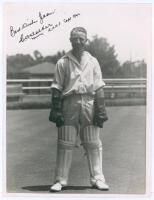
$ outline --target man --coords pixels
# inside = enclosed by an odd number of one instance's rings
[[[71,32],[70,37],[70,41],[72,45],[72,50],[67,53],[58,61],[56,67],[55,78],[51,87],[52,91],[52,107],[50,113],[49,120],[57,124],[58,130],[57,155],[57,163],[55,177],[55,182],[53,186],[51,186],[50,191],[61,191],[63,187],[68,184],[68,179],[72,158],[72,152],[76,142],[77,135],[79,134],[82,144],[87,156],[90,174],[90,184],[100,190],[108,190],[109,186],[105,183],[105,179],[102,170],[102,143],[100,139],[100,135],[104,122],[108,119],[106,113],[104,101],[104,95],[103,88],[105,84],[102,79],[102,75],[98,61],[85,50],[85,45],[87,41],[87,31],[81,27],[76,27]]]

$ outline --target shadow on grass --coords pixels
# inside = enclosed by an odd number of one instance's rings
[[[32,191],[41,191],[39,192],[44,191],[49,191],[51,186],[52,185],[39,185],[37,186],[28,186],[22,187],[22,189]],[[72,191],[70,190],[77,190],[75,191],[79,190],[94,189],[92,187],[88,186],[67,186],[63,188],[62,191],[68,190]]]

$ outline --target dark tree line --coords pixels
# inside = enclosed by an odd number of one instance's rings
[[[86,47],[86,50],[90,52],[91,54],[97,58],[104,76],[102,77],[107,78],[146,78],[147,69],[147,65],[144,60],[134,61],[135,62],[130,61],[126,61],[121,65],[117,58],[117,56],[114,45],[110,45],[107,40],[106,38],[98,37],[97,35],[93,37],[92,41],[89,41],[89,42]],[[7,56],[7,77],[10,78],[26,78],[30,75],[27,73],[23,73],[22,69],[36,65],[43,62],[50,62],[56,64],[56,63],[65,53],[65,51],[58,51],[56,54],[43,57],[41,53],[37,50],[36,49],[33,53],[33,57],[30,55],[18,54],[10,56]]]
[[[10,56],[7,56],[7,78],[27,78],[29,77],[29,73],[28,72],[24,72],[23,69],[36,65],[40,63],[46,62],[50,62],[56,64],[56,63],[65,53],[65,51],[60,52],[59,50],[55,55],[43,57],[41,53],[37,50],[36,50],[32,53],[34,54],[33,58],[31,55],[27,54],[26,55],[22,54],[18,54]]]
[[[92,41],[87,45],[87,51],[88,51],[95,57],[96,57],[101,67],[103,73],[103,77],[110,77],[114,78],[118,69],[120,66],[120,64],[118,60],[117,59],[117,55],[114,48],[114,45],[112,46],[111,47],[107,41],[107,39],[103,38],[98,38],[98,36],[94,36]]]
[[[117,74],[118,77],[121,78],[146,78],[147,70],[147,65],[144,60],[139,61],[134,62],[128,61],[124,62],[122,66],[118,69]]]

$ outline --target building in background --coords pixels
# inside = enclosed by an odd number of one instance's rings
[[[44,87],[49,87],[51,84],[51,82],[53,79],[56,65],[52,63],[47,62],[43,62],[31,67],[29,67],[23,70],[23,72],[28,72],[29,74],[29,79],[39,79],[38,82],[37,81],[33,82],[28,82],[23,84],[24,87],[30,87],[33,89],[29,90],[23,90],[28,94],[42,94],[47,93],[45,92],[49,90]],[[45,88],[41,90],[39,89],[35,89],[34,87],[43,87]],[[44,82],[40,80],[40,79],[45,80],[43,79],[47,80],[48,79],[49,81]]]
[[[21,70],[24,72],[28,72],[29,74],[29,78],[32,79],[53,79],[54,74],[55,70],[55,67],[56,65],[52,63],[47,62],[43,62],[43,63],[38,64],[34,66],[26,68],[27,69]]]

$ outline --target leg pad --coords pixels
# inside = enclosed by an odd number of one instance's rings
[[[63,126],[59,128],[58,129],[58,135],[57,152],[57,156],[56,171],[55,176],[56,174],[55,181],[56,182],[60,182],[62,186],[67,185],[68,178],[71,165],[72,159],[72,155],[73,149],[75,145],[76,137],[76,131],[75,127],[69,126]]]

